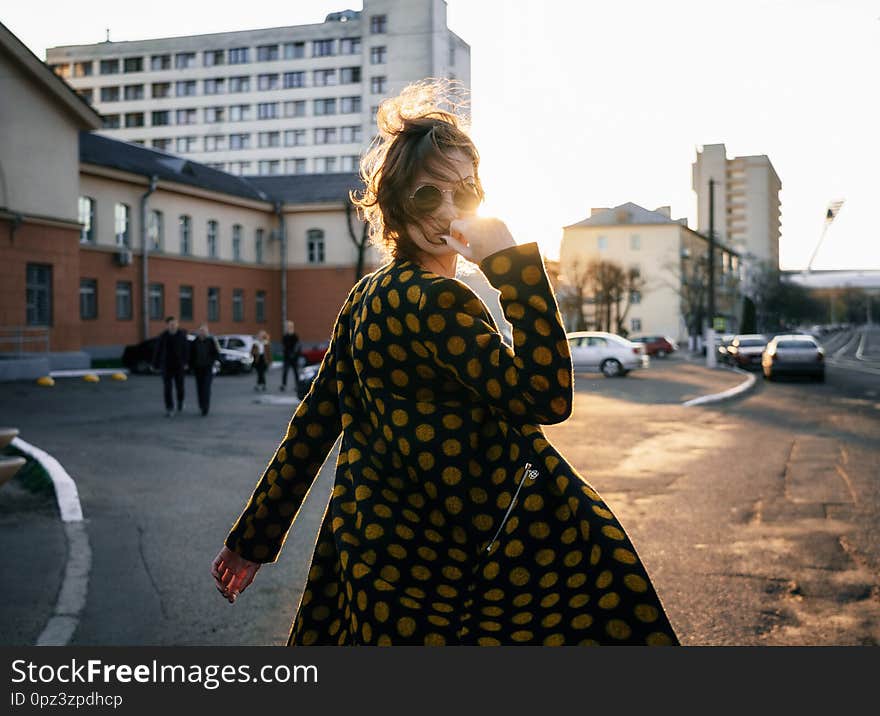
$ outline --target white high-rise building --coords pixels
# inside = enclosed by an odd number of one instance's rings
[[[375,133],[375,111],[383,98],[394,95],[411,82],[430,77],[446,77],[470,85],[470,46],[447,28],[445,0],[364,0],[362,12],[349,10],[328,14],[324,23],[181,37],[48,48],[46,62],[104,117],[103,135],[188,157],[235,174],[287,174],[355,171],[360,155]]]
[[[709,227],[709,181],[714,178],[714,230],[717,239],[737,252],[750,264],[757,262],[768,262],[778,269],[779,261],[780,218],[781,214],[779,195],[781,182],[768,157],[764,155],[727,158],[725,144],[707,144],[698,152],[693,167],[693,188],[697,195],[698,205],[697,212],[698,232],[708,234]]]

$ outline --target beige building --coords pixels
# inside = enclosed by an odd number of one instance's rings
[[[612,208],[594,208],[588,218],[564,228],[560,251],[559,268],[563,285],[567,284],[591,262],[601,260],[614,262],[625,270],[636,269],[644,284],[642,290],[630,296],[630,305],[624,328],[631,335],[665,335],[680,341],[686,340],[690,332],[687,319],[690,288],[683,288],[683,283],[694,281],[696,263],[703,261],[708,254],[708,243],[704,237],[687,227],[687,219],[672,220],[669,206],[650,211],[631,202]],[[735,292],[740,266],[736,254],[720,246],[716,250],[716,301],[718,312],[734,323]],[[584,306],[588,322],[593,322],[593,303],[589,302]],[[575,329],[572,315],[566,315],[567,330]]]
[[[756,262],[767,262],[778,269],[781,214],[779,195],[781,182],[768,157],[764,155],[727,158],[724,144],[705,144],[693,165],[693,188],[697,195],[698,206],[697,215],[698,232],[709,234],[709,181],[714,178],[714,227],[716,238],[743,256],[748,266]]]
[[[411,82],[430,77],[446,77],[470,86],[470,47],[447,27],[445,0],[364,0],[362,12],[349,10],[328,14],[324,23],[192,36],[48,48],[46,62],[102,115],[105,135],[193,159],[209,166],[239,175],[273,175],[356,171],[359,156],[375,134],[375,111],[383,98],[394,95]]]

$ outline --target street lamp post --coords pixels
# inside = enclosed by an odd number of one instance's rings
[[[714,255],[715,251],[714,228],[714,198],[715,180],[710,178],[709,183],[709,224],[708,239],[709,243],[707,275],[708,283],[708,301],[707,305],[708,311],[708,325],[706,331],[706,366],[712,368],[716,367],[715,334],[714,326],[715,314],[715,283],[714,270],[715,266]]]

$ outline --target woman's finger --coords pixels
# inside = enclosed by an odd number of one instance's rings
[[[447,234],[441,237],[446,241],[447,245],[465,258],[471,259],[473,255],[472,249],[468,246],[462,243],[456,238]]]

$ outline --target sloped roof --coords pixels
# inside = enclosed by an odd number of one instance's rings
[[[569,228],[589,226],[610,226],[632,224],[681,224],[681,222],[674,220],[659,212],[649,210],[631,202],[627,202],[618,206],[597,213],[577,223],[564,227]]]
[[[155,176],[160,180],[171,181],[208,190],[259,201],[269,201],[273,199],[243,178],[207,166],[181,157],[88,132],[80,132],[80,161],[145,176]]]
[[[350,190],[363,188],[363,184],[357,172],[346,172],[344,173],[333,173],[246,177],[247,181],[273,198],[282,202],[299,204],[347,202]]]

